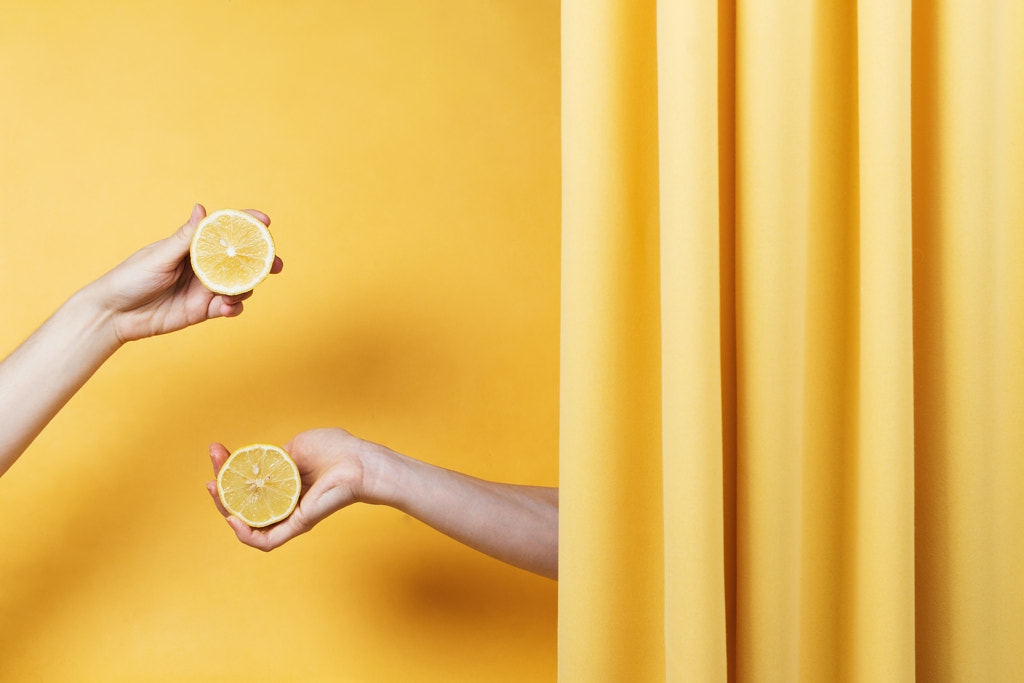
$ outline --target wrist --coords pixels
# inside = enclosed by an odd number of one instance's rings
[[[87,345],[93,352],[109,356],[123,344],[116,331],[114,312],[104,302],[93,283],[81,289],[71,296],[61,308],[67,325],[74,329],[73,338],[78,339]]]
[[[408,459],[385,447],[368,441],[363,441],[358,451],[362,472],[360,489],[357,493],[357,498],[363,503],[401,508],[403,486],[402,482],[408,475]]]

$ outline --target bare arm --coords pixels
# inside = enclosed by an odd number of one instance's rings
[[[6,472],[52,418],[116,350],[129,341],[174,331],[211,318],[238,316],[251,292],[232,297],[224,297],[210,292],[192,274],[188,257],[189,247],[198,222],[205,216],[205,208],[196,205],[189,220],[169,237],[141,249],[115,268],[73,295],[24,342],[0,363],[0,475]],[[268,224],[270,218],[253,210],[252,215]],[[279,272],[284,265],[277,259],[271,272]]]
[[[83,290],[73,296],[0,365],[0,474],[5,473],[51,419],[100,366],[121,345],[111,329],[110,314]]]
[[[307,531],[331,513],[358,502],[391,506],[408,514],[456,540],[507,563],[557,580],[558,510],[558,489],[485,481],[410,458],[378,444],[359,439],[341,429],[322,429],[301,433],[284,447],[296,462],[303,480],[303,493],[296,511],[286,520],[266,530],[253,530],[221,508],[214,481],[207,484],[209,492],[241,542],[268,551]],[[221,444],[210,447],[216,473],[229,455]]]
[[[557,578],[558,514],[558,489],[490,482],[441,468],[389,451],[382,454],[375,484],[381,502],[401,510],[460,542],[505,562],[551,578]]]

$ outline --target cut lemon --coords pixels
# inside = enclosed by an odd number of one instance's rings
[[[273,445],[255,444],[241,448],[230,455],[218,474],[217,486],[220,499],[225,509],[251,527],[263,527],[285,519],[297,505],[301,487],[300,475],[294,462],[283,449]]]
[[[191,262],[194,273],[207,288],[216,293],[227,295],[236,295],[249,291],[266,278],[274,262],[275,248],[270,232],[262,222],[245,212],[231,209],[214,211],[199,223],[190,247]]]

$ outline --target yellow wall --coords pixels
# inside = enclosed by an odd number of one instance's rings
[[[555,677],[556,585],[468,550],[393,510],[363,506],[335,515],[309,534],[267,555],[238,544],[207,496],[207,443],[283,442],[308,427],[339,426],[424,460],[487,478],[548,485],[557,483],[559,186],[559,10],[557,0],[506,3],[465,0],[369,0],[338,2],[22,2],[0,5],[0,355],[6,355],[74,290],[187,219],[193,201],[213,208],[258,208],[268,213],[285,271],[260,286],[243,316],[136,343],[120,351],[68,405],[0,483],[0,680],[140,680],[537,681]]]

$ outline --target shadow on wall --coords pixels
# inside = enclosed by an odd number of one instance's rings
[[[103,455],[82,466],[110,473],[88,488],[68,485],[62,509],[83,511],[61,517],[59,525],[46,527],[46,550],[28,557],[10,559],[6,585],[20,587],[4,596],[0,617],[5,651],[14,652],[34,639],[80,592],[95,591],[97,583],[111,584],[110,573],[134,564],[156,544],[177,544],[186,552],[196,539],[167,539],[183,500],[197,495],[196,462],[209,472],[204,450],[212,439],[252,441],[244,435],[289,434],[317,426],[372,427],[380,421],[429,425],[442,418],[451,400],[451,383],[469,371],[460,365],[457,332],[397,305],[392,309],[377,299],[373,308],[281,325],[276,332],[232,352],[232,362],[221,366],[215,383],[195,371],[189,359],[210,345],[198,334],[161,347],[172,354],[171,362],[123,377],[114,372],[106,381],[124,385],[123,406],[92,406],[87,395],[73,409],[113,415],[80,448]],[[539,583],[534,577],[516,578],[520,570],[480,563],[497,563],[474,552],[416,555],[422,548],[395,547],[387,538],[374,541],[380,556],[368,558],[356,570],[389,577],[388,620],[415,639],[415,629],[446,627],[460,632],[466,623],[493,637],[555,607],[555,582]],[[172,378],[157,392],[148,390],[156,377]],[[153,453],[153,438],[163,439],[165,453]],[[261,363],[265,370],[254,374],[251,363]],[[510,578],[498,588],[493,579]],[[554,638],[554,633],[530,636]],[[5,668],[0,656],[0,679]]]
[[[514,650],[519,652],[548,653],[551,661],[536,660],[537,676],[528,680],[547,680],[554,662],[557,638],[557,583],[508,566],[447,539],[432,538],[429,544],[418,544],[412,551],[390,544],[379,546],[374,562],[360,564],[353,579],[363,585],[376,587],[378,591],[362,597],[364,609],[373,609],[378,616],[365,627],[377,629],[376,641],[401,643],[401,656],[417,661],[428,661],[437,654],[429,651],[437,646],[438,638],[424,639],[423,633],[450,634],[449,640],[458,650],[484,653],[484,659],[498,663],[508,657],[508,643],[515,643]],[[463,675],[450,670],[451,680],[480,680],[480,673],[467,670]],[[338,605],[350,604],[351,597],[335,584],[336,593],[331,596]]]

